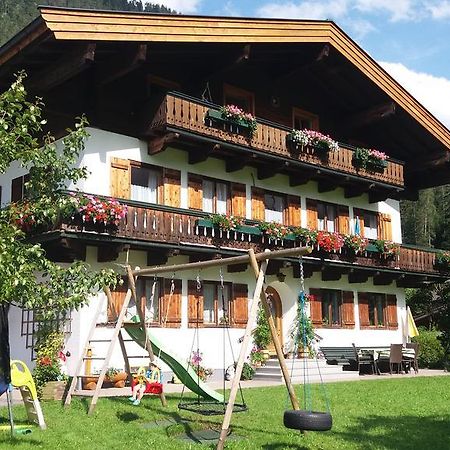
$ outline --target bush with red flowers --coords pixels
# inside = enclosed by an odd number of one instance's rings
[[[268,237],[272,239],[284,239],[288,234],[292,232],[290,228],[280,223],[275,222],[262,222],[258,225],[260,230]]]
[[[369,242],[370,241],[366,238],[362,237],[359,235],[345,235],[344,238],[344,246],[348,249],[355,254],[361,254],[365,252],[368,246]]]
[[[344,239],[342,235],[336,232],[319,231],[317,234],[317,244],[319,248],[327,252],[335,252],[340,251],[344,244]]]

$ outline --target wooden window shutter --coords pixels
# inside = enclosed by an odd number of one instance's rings
[[[131,161],[117,158],[111,158],[111,164],[110,195],[117,198],[128,199],[130,198],[131,188],[131,173],[130,162]]]
[[[245,218],[246,216],[246,188],[245,184],[237,183],[232,183],[231,188],[231,195],[232,215],[235,216]]]
[[[236,327],[245,328],[248,320],[248,286],[245,284],[233,284],[232,288],[233,290],[232,313],[232,324]]]
[[[163,172],[163,182],[164,200],[164,204],[170,206],[176,207],[180,207],[181,189],[181,172],[178,170],[169,169],[165,168]]]
[[[387,214],[378,213],[378,235],[379,239],[384,240],[392,240],[392,227],[391,216]]]
[[[337,208],[337,231],[342,234],[350,234],[349,217],[349,210],[348,206],[344,206],[340,205]]]
[[[345,328],[355,328],[354,307],[354,297],[352,291],[342,291],[342,326]]]
[[[321,289],[315,289],[311,288],[309,291],[310,297],[310,317],[312,322],[314,326],[318,327],[322,327],[322,310]]]
[[[252,219],[257,220],[264,221],[265,217],[264,190],[256,187],[252,187],[252,200],[251,198],[252,206]]]
[[[181,323],[181,280],[174,280],[175,288],[172,296],[170,299],[170,295],[171,279],[164,279],[164,292],[162,304],[162,309],[160,313],[161,320],[161,324],[164,326],[174,328],[180,327]]]
[[[202,177],[192,174],[188,174],[188,186],[189,204],[189,208],[192,209],[203,210],[203,198],[202,181]]]
[[[197,285],[196,281],[190,280],[188,282],[188,327],[195,327],[198,323],[200,327],[203,323],[203,295],[202,291],[198,292],[197,289]]]
[[[368,294],[363,292],[359,292],[358,295],[358,306],[359,314],[360,326],[361,328],[370,326],[369,313],[369,301]]]
[[[365,224],[364,221],[364,217],[361,210],[354,208],[354,218],[355,222],[357,219],[359,222],[359,235],[362,237],[364,237],[364,228]]]
[[[386,298],[386,323],[388,328],[391,329],[398,329],[397,306],[397,302],[396,295],[387,295]]]
[[[117,285],[115,289],[111,291],[112,303],[108,303],[107,310],[107,319],[109,323],[116,320],[120,313],[123,305],[128,288],[127,284],[123,283],[122,285]]]
[[[307,213],[307,227],[311,230],[317,230],[318,224],[318,222],[317,201],[312,199],[307,199],[306,201]]]
[[[287,195],[287,205],[285,217],[285,222],[288,226],[292,226],[299,227],[301,224],[301,214],[300,201],[300,197],[292,195]]]

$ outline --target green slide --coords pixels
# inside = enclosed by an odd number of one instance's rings
[[[150,329],[148,329],[148,334],[154,353],[171,368],[174,373],[188,389],[204,398],[204,399],[216,401],[222,403],[224,400],[223,395],[213,390],[204,383],[198,380],[198,377],[194,370],[190,367],[186,370],[186,363],[184,363],[182,358],[179,357],[167,349],[152,334]],[[124,323],[124,328],[133,340],[138,343],[141,347],[145,348],[145,332],[139,324],[133,323]]]

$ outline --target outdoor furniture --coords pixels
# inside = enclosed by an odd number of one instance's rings
[[[356,347],[354,343],[352,343],[354,353],[358,367],[358,372],[361,373],[361,367],[367,367],[367,366],[371,367],[373,374],[378,374],[379,372],[373,352],[368,351],[360,350]]]
[[[418,362],[419,344],[417,343],[406,343],[406,349],[413,349],[414,351],[414,357],[412,360],[410,357],[406,356],[405,360],[409,361],[410,366],[414,368],[415,373],[418,374],[419,369],[418,368]]]
[[[397,373],[400,373],[402,370],[403,360],[403,356],[402,351],[403,347],[402,344],[391,344],[390,349],[389,362],[390,374],[392,374],[393,367],[396,363],[397,367]]]
[[[320,349],[329,365],[334,365],[351,366],[356,367],[356,357],[354,351],[352,347],[322,347],[321,345]]]

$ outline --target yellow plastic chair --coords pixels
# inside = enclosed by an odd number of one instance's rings
[[[26,364],[22,361],[18,360],[11,360],[11,382],[14,387],[18,388],[23,387],[27,388],[33,400],[37,400],[37,393],[35,384],[30,371]]]

